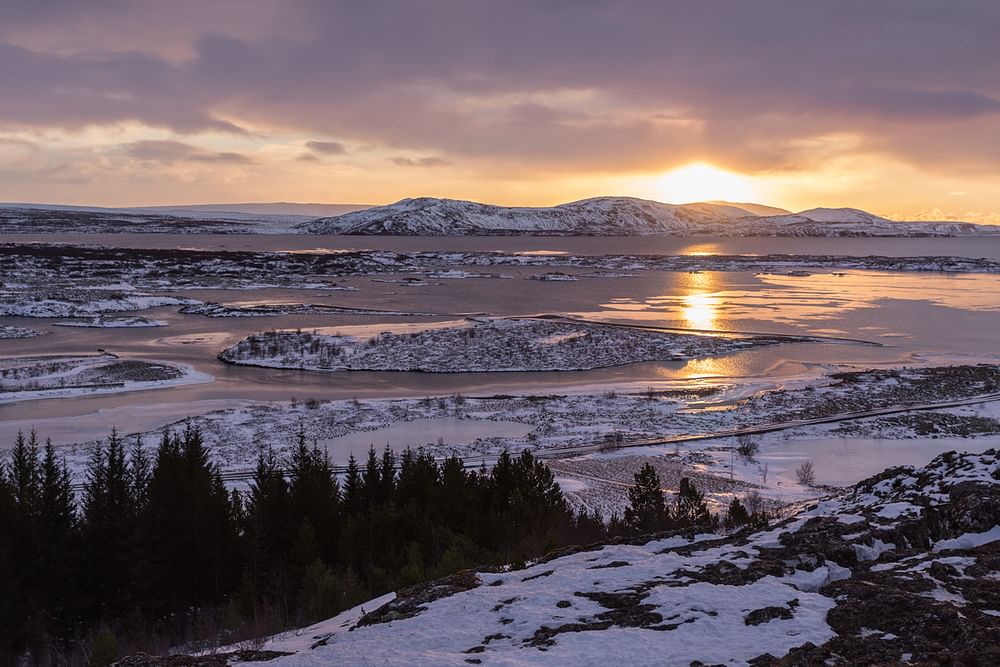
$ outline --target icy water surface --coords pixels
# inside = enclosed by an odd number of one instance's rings
[[[429,285],[412,287],[361,276],[340,281],[358,291],[289,290],[186,290],[175,294],[206,301],[233,303],[311,303],[423,314],[419,316],[314,314],[274,317],[218,318],[179,314],[176,307],[151,309],[138,314],[168,322],[166,327],[150,329],[71,329],[52,326],[56,320],[0,317],[0,324],[35,328],[47,333],[36,339],[0,341],[0,356],[93,352],[100,347],[118,355],[186,364],[216,378],[212,383],[106,396],[29,401],[0,406],[0,447],[6,446],[10,428],[39,424],[68,435],[76,422],[84,432],[94,424],[158,425],[164,418],[163,404],[173,416],[189,405],[194,415],[221,400],[285,401],[294,398],[360,398],[559,391],[664,382],[743,382],[778,387],[784,380],[818,375],[832,365],[924,364],[926,359],[997,357],[1000,346],[1000,276],[848,271],[795,276],[738,272],[635,272],[635,276],[593,277],[591,271],[559,269],[581,275],[578,281],[556,282],[526,280],[547,268],[492,267],[490,271],[510,278],[428,279]],[[384,330],[434,325],[479,313],[496,315],[569,314],[594,319],[701,330],[801,334],[860,339],[878,343],[879,347],[832,342],[790,344],[718,357],[575,372],[438,374],[375,372],[320,373],[230,366],[215,359],[219,351],[252,333],[272,329],[301,329],[369,335]],[[954,255],[1000,259],[1000,239],[728,239],[724,240],[611,238],[432,238],[269,236],[84,235],[80,237],[32,237],[38,241],[81,241],[136,247],[188,247],[271,250],[373,248],[400,250],[502,250],[510,252],[633,253],[775,253],[859,255]]]

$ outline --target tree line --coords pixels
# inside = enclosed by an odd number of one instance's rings
[[[455,456],[439,462],[424,450],[370,452],[362,465],[352,457],[340,480],[327,454],[299,432],[287,458],[262,447],[248,489],[227,489],[197,427],[165,433],[151,456],[139,440],[129,447],[115,432],[91,453],[81,494],[74,493],[71,473],[51,442],[41,445],[35,434],[18,436],[6,462],[0,462],[0,664],[106,664],[116,656],[141,650],[154,653],[198,642],[225,644],[315,622],[389,591],[472,567],[515,565],[559,547],[676,528],[718,528],[721,518],[710,513],[702,495],[686,478],[676,499],[668,505],[654,469],[647,464],[636,476],[625,514],[606,523],[599,515],[572,511],[548,467],[527,452],[515,457],[504,451],[491,469],[470,470]],[[724,521],[729,528],[766,522],[763,514],[749,514],[736,499]]]

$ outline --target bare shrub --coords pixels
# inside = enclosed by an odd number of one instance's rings
[[[815,484],[815,467],[811,460],[807,460],[802,463],[795,471],[796,476],[801,485],[807,486],[811,486]]]
[[[599,448],[601,452],[607,452],[616,450],[621,448],[624,443],[624,436],[619,430],[614,432],[605,434],[604,439],[602,440]]]
[[[737,451],[746,464],[757,462],[755,461],[760,449],[760,444],[750,434],[742,434],[737,437]]]

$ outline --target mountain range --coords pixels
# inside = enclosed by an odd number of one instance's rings
[[[854,208],[815,208],[795,213],[763,205],[710,202],[677,205],[626,197],[598,197],[550,207],[507,207],[460,200],[423,197],[403,200],[395,203],[300,223],[295,227],[303,232],[319,234],[441,236],[473,235],[688,236],[791,236],[814,237],[837,236],[947,236],[1000,234],[1000,227],[960,222],[897,222]]]
[[[453,199],[422,197],[409,198],[387,205],[259,203],[113,208],[35,204],[0,204],[0,231],[7,233],[292,233],[342,235],[459,236],[519,235],[584,236],[767,237],[903,237],[1000,235],[1000,226],[951,221],[894,221],[856,208],[817,208],[796,212],[760,204],[717,201],[683,204],[671,204],[629,197],[598,197],[547,207],[510,207]]]

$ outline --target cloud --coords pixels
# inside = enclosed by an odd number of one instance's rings
[[[431,157],[414,158],[404,157],[394,157],[389,159],[394,165],[405,167],[417,167],[430,168],[435,167],[448,166],[453,163],[440,157],[429,156]]]
[[[347,153],[346,147],[341,143],[333,141],[308,141],[305,146],[315,153],[326,155],[343,155]]]
[[[942,3],[929,0],[845,0],[827,3],[775,0],[765,3],[637,0],[625,6],[612,1],[471,3],[460,0],[341,2],[332,0],[242,1],[143,3],[103,0],[93,3],[3,3],[0,13],[0,128],[73,131],[131,124],[167,129],[186,138],[210,132],[287,136],[314,157],[346,154],[345,145],[373,145],[396,166],[432,167],[436,159],[509,175],[645,172],[665,169],[693,159],[707,159],[731,169],[760,173],[809,170],[841,155],[877,154],[937,171],[997,171],[1000,151],[1000,43],[993,34],[1000,19],[1000,2],[973,0]],[[135,154],[175,160],[247,164],[247,154],[133,146]],[[829,136],[852,136],[854,142],[822,144]],[[408,154],[438,155],[434,158],[390,157]],[[344,142],[307,140],[330,135]]]
[[[247,165],[255,163],[252,159],[240,153],[232,152],[213,152],[183,142],[167,140],[143,140],[124,144],[117,147],[117,151],[131,158],[142,161],[169,164],[188,162],[195,162],[236,165]]]

